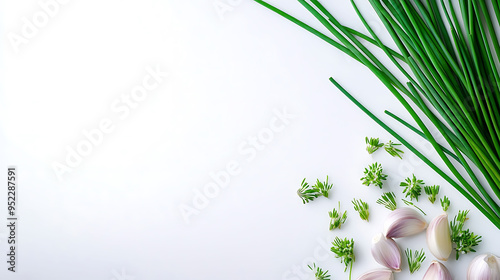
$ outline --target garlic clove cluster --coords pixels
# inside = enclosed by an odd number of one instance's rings
[[[443,261],[447,261],[451,253],[452,249],[452,244],[449,227],[448,217],[446,213],[436,217],[430,222],[428,227],[426,233],[427,244],[430,251],[436,258]]]
[[[494,255],[490,254],[483,254],[474,258],[471,262],[468,269],[467,276],[467,280],[500,280],[500,259]]]
[[[384,232],[386,237],[391,238],[398,238],[405,237],[417,234],[423,231],[427,227],[427,223],[422,215],[412,208],[404,207],[395,210],[390,213],[385,221],[384,226]]]
[[[373,237],[372,242],[372,246],[371,251],[374,258],[378,263],[396,272],[401,271],[401,251],[399,247],[395,241],[391,238],[386,238],[382,232]]]

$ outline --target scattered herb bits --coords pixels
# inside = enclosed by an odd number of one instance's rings
[[[400,183],[400,187],[401,186],[406,188],[402,191],[405,195],[405,197],[409,197],[410,199],[411,200],[416,199],[414,200],[418,201],[418,197],[420,196],[422,187],[424,185],[424,181],[422,180],[417,179],[415,175],[413,174],[412,178],[406,178],[405,181]]]
[[[396,210],[397,209],[397,205],[395,195],[393,192],[385,192],[387,193],[383,193],[382,196],[375,202],[377,203],[392,211]]]
[[[298,197],[299,196],[302,200],[303,204],[309,203],[311,201],[320,196],[321,194],[318,190],[312,187],[307,183],[305,178],[304,178],[301,184],[301,188],[297,190]]]
[[[371,138],[365,137],[365,142],[367,146],[366,149],[369,154],[372,154],[379,149],[383,147],[391,156],[396,157],[402,158],[403,151],[397,148],[397,146],[401,146],[401,144],[393,143],[395,142],[390,141],[385,144],[381,142],[380,142],[379,138]]]
[[[394,157],[398,157],[401,159],[402,159],[402,155],[404,152],[396,147],[401,145],[402,144],[398,144],[391,142],[393,141],[390,141],[384,145],[384,149],[392,156]]]
[[[426,258],[424,250],[422,248],[420,251],[416,250],[414,252],[409,249],[405,249],[405,253],[407,257],[409,269],[410,273],[412,274],[420,269],[423,262]]]
[[[328,270],[324,271],[319,266],[318,268],[314,262],[313,265],[313,266],[308,265],[309,269],[313,271],[315,274],[315,279],[318,280],[330,280],[330,276],[331,277],[328,273],[329,272]]]
[[[330,184],[328,180],[328,175],[325,182],[321,182],[318,178],[316,184],[316,185],[312,187],[314,188],[320,192],[324,197],[328,198],[329,194],[329,192],[333,186],[333,184]]]
[[[308,203],[318,197],[321,196],[328,198],[329,194],[329,192],[333,186],[333,184],[329,183],[329,179],[327,175],[326,181],[322,182],[318,179],[317,178],[316,184],[312,186],[310,185],[306,182],[306,178],[303,179],[301,183],[301,187],[297,191],[298,196],[302,199],[303,203],[304,204]]]
[[[466,254],[470,252],[476,252],[474,248],[476,246],[481,242],[481,236],[476,235],[468,229],[464,229],[464,225],[467,219],[468,220],[467,216],[470,210],[460,211],[458,213],[450,223],[451,235],[451,241],[455,244],[456,256],[457,261],[461,254]]]
[[[362,184],[368,186],[373,185],[378,187],[382,189],[383,183],[387,178],[387,175],[383,174],[383,170],[382,165],[376,162],[368,167],[369,168],[365,168],[364,174],[365,176],[361,178]]]
[[[384,146],[384,143],[381,143],[379,139],[380,138],[370,138],[366,137],[365,140],[365,141],[367,145],[366,149],[369,154],[372,154],[380,148]]]
[[[349,268],[350,272],[349,273],[349,279],[351,279],[352,269],[353,263],[355,262],[354,245],[354,241],[355,240],[346,238],[344,239],[340,239],[339,237],[335,237],[334,241],[332,243],[331,251],[334,253],[336,258],[340,258],[341,263],[345,263],[345,268],[344,273]]]
[[[424,189],[425,192],[428,196],[429,201],[430,201],[433,205],[435,201],[440,189],[440,186],[436,185],[432,186],[425,186]]]
[[[364,220],[368,221],[369,217],[369,206],[365,201],[364,203],[361,199],[355,200],[357,199],[353,199],[352,202],[354,206],[354,210],[358,212],[360,216],[361,219]]]
[[[445,196],[441,199],[440,200],[442,209],[446,212],[447,211],[449,207],[451,202],[450,201],[447,196]]]
[[[340,229],[341,227],[345,222],[347,218],[347,211],[345,211],[342,213],[340,209],[340,203],[339,201],[338,209],[332,209],[332,211],[329,211],[330,223],[329,229],[331,230],[338,229],[336,228]]]

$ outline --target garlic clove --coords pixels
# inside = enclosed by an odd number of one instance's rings
[[[371,251],[374,258],[378,263],[396,272],[401,271],[401,252],[399,247],[395,241],[390,238],[386,238],[382,232],[373,237],[372,242],[372,246]]]
[[[414,235],[423,231],[426,227],[427,223],[422,215],[415,210],[407,207],[402,207],[404,208],[399,208],[391,212],[387,217],[384,223],[384,230],[386,237],[391,238],[397,238],[409,236]]]
[[[423,278],[423,280],[452,280],[451,274],[450,273],[446,267],[441,263],[437,261],[432,261],[430,265]]]
[[[357,280],[394,280],[394,276],[392,271],[387,269],[377,269],[365,273],[360,276]]]
[[[448,217],[446,213],[445,213],[436,217],[430,222],[426,232],[427,242],[428,247],[431,253],[438,259],[443,261],[447,261],[451,253],[452,249],[452,243],[451,239],[449,226]]]
[[[494,255],[490,254],[483,254],[474,258],[471,262],[468,269],[467,276],[467,280],[500,280],[500,259]]]

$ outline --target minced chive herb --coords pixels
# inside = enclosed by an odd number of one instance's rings
[[[365,141],[367,145],[366,149],[369,154],[372,154],[380,148],[384,146],[384,143],[381,143],[379,139],[380,138],[370,138],[366,137],[365,140]]]
[[[355,262],[354,245],[354,240],[346,238],[341,240],[339,237],[335,237],[334,241],[332,243],[331,251],[334,253],[336,258],[340,258],[341,263],[345,263],[345,268],[344,273],[349,268],[349,280],[351,280],[352,271],[353,263]]]
[[[340,203],[340,201],[339,200],[338,206],[338,210],[334,208],[332,211],[329,211],[330,223],[329,229],[332,230],[336,229],[340,229],[341,227],[345,222],[347,218],[347,211],[341,212]]]
[[[405,249],[405,254],[406,254],[410,272],[412,274],[417,271],[421,268],[422,263],[426,258],[424,250],[422,248],[419,252],[418,250],[413,251],[409,249]]]
[[[365,168],[364,173],[365,176],[361,178],[362,184],[368,186],[373,185],[378,187],[382,189],[383,183],[387,178],[388,176],[384,174],[383,173],[383,169],[381,164],[378,163],[374,163],[367,168]]]
[[[392,192],[387,192],[382,194],[381,198],[379,198],[376,202],[381,205],[386,206],[384,207],[390,210],[393,211],[397,209],[397,204],[395,194]]]
[[[436,196],[438,195],[440,188],[440,186],[436,185],[432,186],[425,186],[424,189],[425,192],[428,196],[429,201],[430,201],[433,205],[436,200]]]
[[[368,221],[369,217],[369,205],[365,202],[360,199],[356,200],[357,199],[353,199],[352,202],[354,206],[354,210],[358,212],[360,216],[361,219],[364,220]]]
[[[415,175],[413,175],[412,178],[406,178],[405,181],[400,183],[400,186],[405,187],[403,193],[405,193],[405,197],[409,197],[411,201],[415,198],[417,202],[418,200],[419,195],[420,197],[422,186],[424,185],[424,181],[422,180],[417,179]]]

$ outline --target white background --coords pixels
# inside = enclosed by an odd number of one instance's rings
[[[394,191],[402,198],[399,182],[414,173],[428,184],[441,184],[443,193],[451,198],[450,219],[460,209],[471,209],[469,227],[484,238],[477,251],[499,253],[497,229],[437,175],[407,151],[402,161],[381,151],[370,157],[365,151],[364,136],[380,137],[382,141],[394,140],[345,98],[327,79],[332,76],[433,160],[438,158],[423,141],[383,115],[383,109],[389,109],[408,120],[404,110],[376,78],[363,67],[329,45],[251,1],[116,0],[102,1],[66,1],[50,18],[19,45],[12,44],[12,36],[21,36],[27,22],[44,11],[38,1],[1,1],[1,113],[0,163],[5,175],[7,166],[16,165],[19,172],[18,273],[7,272],[7,227],[0,226],[0,279],[313,279],[304,266],[313,262],[335,274],[332,279],[346,279],[342,265],[327,249],[335,236],[354,238],[356,243],[353,279],[371,268],[378,268],[369,251],[372,236],[382,230],[382,222],[389,211],[374,203],[383,191]],[[68,151],[86,139],[82,131],[96,130],[103,119],[110,119],[114,129],[59,180],[53,166],[55,162],[65,165]],[[125,117],[111,108],[148,76],[147,68],[158,68],[170,75]],[[304,177],[311,183],[328,175],[334,184],[330,199],[320,198],[306,206],[295,193]],[[204,200],[198,196],[212,180],[210,173],[219,173],[234,161],[239,164],[237,175],[230,176],[228,185]],[[363,168],[375,161],[381,162],[390,179],[382,189],[360,185]],[[294,115],[287,124],[273,133],[259,149],[250,148],[250,138],[268,133],[277,111]],[[330,5],[334,14],[347,26],[363,29],[348,1],[334,1]],[[348,212],[348,220],[341,230],[328,231],[328,213],[339,201]],[[446,262],[455,279],[464,279],[471,255]],[[317,22],[295,1],[282,1],[281,5],[289,12],[317,27]],[[349,203],[353,197],[367,201],[371,208],[370,223],[362,221]],[[398,240],[402,250],[426,248],[425,235]],[[406,264],[396,279],[420,279],[433,258],[429,251],[421,270],[410,277]],[[382,26],[367,4],[360,2],[360,7],[379,34],[386,39]],[[423,194],[418,205],[428,212],[427,221],[441,212],[438,205],[431,205]],[[193,200],[199,201],[196,214],[182,216],[181,207],[195,207]],[[0,193],[2,217],[6,217],[6,190]],[[226,4],[227,10],[218,10],[214,4]]]

